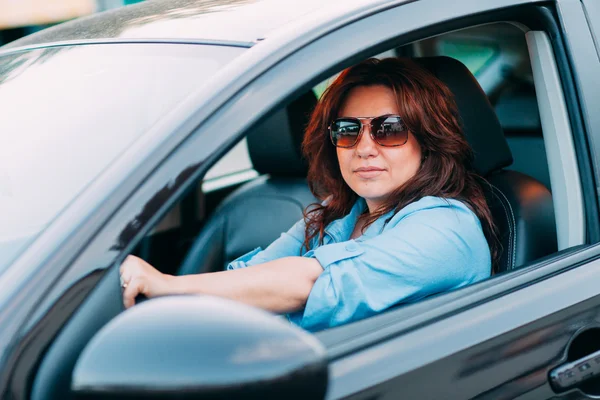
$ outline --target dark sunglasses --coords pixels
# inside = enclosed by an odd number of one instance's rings
[[[378,145],[386,147],[394,147],[404,145],[408,139],[408,130],[401,117],[397,115],[384,115],[376,117],[346,117],[335,119],[329,126],[330,137],[332,142],[336,147],[345,148],[350,148],[356,145],[360,139],[365,125],[370,125],[370,136]]]

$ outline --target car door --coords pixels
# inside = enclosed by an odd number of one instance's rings
[[[320,335],[330,350],[332,379],[328,394],[330,398],[382,399],[405,398],[475,398],[506,399],[577,398],[600,395],[596,382],[600,346],[599,313],[600,293],[597,282],[600,277],[597,245],[574,246],[514,273],[498,276],[489,281],[471,288],[455,298],[447,296],[420,304],[418,312],[398,314],[395,322],[355,332],[351,340],[340,333],[331,332]],[[570,106],[570,117],[578,154],[585,152],[586,135],[599,128],[592,120],[578,119],[579,108],[591,110],[598,106],[591,91],[598,89],[594,76],[598,74],[598,61],[584,11],[577,0],[556,3],[554,34],[562,36],[568,47],[562,50],[561,39],[552,43],[558,71],[564,74],[567,53],[572,59],[571,69],[581,65],[582,70],[570,71],[578,78],[570,83],[563,77],[562,85],[567,103],[575,97],[579,100]],[[588,191],[595,186],[592,171],[594,164],[584,156],[577,158],[582,181]],[[587,223],[587,242],[596,242],[597,213],[588,208]],[[588,204],[597,202],[589,193],[585,199]],[[425,8],[418,14],[422,20],[427,13]],[[519,10],[509,20],[524,14]],[[544,69],[548,64],[543,60],[538,60]],[[544,28],[552,33],[550,24]]]
[[[597,215],[592,212],[596,203],[594,177],[585,152],[577,153],[583,160],[579,170],[584,189],[587,237],[585,244],[571,247],[514,273],[502,275],[473,286],[388,313],[380,318],[316,335],[327,345],[330,365],[328,398],[515,398],[548,398],[556,395],[560,388],[549,384],[549,374],[568,361],[577,361],[596,351],[593,340],[600,298],[598,258]],[[68,269],[92,272],[98,265],[98,260],[114,260],[116,252],[127,252],[193,181],[197,180],[217,158],[239,140],[248,126],[270,110],[338,69],[390,47],[465,26],[507,19],[535,25],[543,17],[553,31],[556,57],[568,57],[559,45],[573,25],[584,31],[587,23],[576,16],[564,21],[556,17],[564,17],[560,8],[541,10],[517,0],[463,1],[451,6],[444,0],[425,0],[403,4],[390,3],[375,10],[367,10],[359,18],[325,34],[314,34],[309,43],[296,43],[266,70],[235,92],[207,118],[191,136],[148,175],[138,174],[128,179],[128,190],[136,189],[122,205],[105,214],[97,232]],[[117,267],[106,264],[108,272],[80,290],[79,296],[101,311],[103,296],[113,296],[118,288]],[[574,97],[579,106],[581,85],[587,83],[591,75],[567,69],[568,73],[579,75],[575,85],[560,71],[565,94]],[[569,110],[575,135],[586,135],[586,119],[580,110]],[[579,44],[568,48],[568,56],[588,51],[593,42],[577,37],[569,39]],[[92,329],[94,315],[79,318],[76,312],[68,323]],[[40,377],[36,361],[21,372],[37,383]],[[53,345],[46,354],[63,354],[69,342],[63,338],[62,347]],[[49,300],[43,306],[48,309],[55,305]],[[578,146],[586,150],[585,143],[577,139]],[[218,127],[221,136],[210,135]],[[580,393],[570,389],[564,396]]]
[[[330,382],[328,398],[385,399],[408,398],[571,398],[597,394],[589,381],[594,364],[589,357],[600,349],[600,341],[596,341],[600,297],[598,260],[598,219],[595,177],[587,146],[588,122],[582,111],[586,106],[581,89],[594,79],[594,74],[572,69],[571,58],[594,50],[587,23],[578,2],[557,3],[551,7],[538,7],[530,2],[460,2],[448,7],[446,2],[425,0],[406,4],[370,16],[319,39],[279,64],[258,80],[255,93],[263,106],[291,82],[298,82],[298,88],[310,76],[324,74],[384,50],[393,40],[402,44],[455,29],[485,23],[506,20],[525,25],[532,36],[541,36],[539,42],[532,39],[531,45],[539,45],[537,52],[540,71],[548,74],[542,82],[555,85],[549,89],[559,89],[563,95],[576,155],[574,166],[565,164],[563,169],[576,168],[582,195],[584,241],[572,241],[559,252],[511,273],[500,275],[482,283],[348,326],[316,334],[327,347],[330,363]],[[248,105],[229,104],[222,114],[232,116],[247,111]],[[328,54],[325,67],[322,54]],[[571,33],[575,26],[580,33]]]
[[[585,154],[585,123],[579,109],[580,85],[569,80],[568,54],[589,49],[593,42],[577,38],[570,39],[579,45],[565,49],[561,45],[566,24],[560,25],[561,9],[530,7],[503,8],[510,5],[519,6],[519,2],[462,2],[449,9],[444,8],[445,2],[422,1],[407,4],[373,15],[319,39],[279,64],[258,80],[253,91],[262,107],[276,96],[282,96],[281,89],[293,81],[301,88],[306,79],[386,49],[385,40],[397,40],[402,43],[465,26],[508,19],[548,31],[555,60],[553,65],[565,95],[577,151],[579,176],[582,184],[586,226],[586,243],[569,246],[562,251],[516,272],[500,276],[458,292],[448,294],[384,316],[384,323],[374,318],[359,326],[349,326],[316,335],[328,346],[330,363],[329,398],[514,398],[520,396],[531,398],[568,397],[581,395],[576,386],[576,372],[563,366],[569,362],[590,362],[585,358],[599,349],[591,339],[596,333],[600,289],[596,283],[600,277],[596,259],[600,253],[598,246],[595,183],[589,158]],[[261,109],[249,110],[247,104],[231,103],[223,109],[223,117]],[[375,33],[356,36],[352,32],[366,32],[376,25]],[[321,54],[327,54],[329,67],[323,65]],[[586,21],[575,19],[572,23],[581,27]],[[584,385],[583,390],[593,394],[593,390]],[[558,377],[550,385],[550,376]]]

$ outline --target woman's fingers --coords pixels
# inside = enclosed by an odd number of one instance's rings
[[[131,264],[135,262],[136,257],[129,255],[124,259],[120,267],[120,274],[123,278],[128,272],[129,268]]]
[[[145,290],[145,286],[143,283],[145,276],[145,272],[141,264],[142,260],[137,257],[130,255],[128,255],[120,266],[120,279],[123,290],[123,302],[125,307],[128,308],[134,305],[136,296]]]
[[[125,308],[129,308],[135,305],[135,298],[140,294],[144,294],[145,290],[145,285],[142,279],[138,278],[135,278],[128,282],[123,292],[123,301]]]
[[[121,280],[121,285],[124,289],[123,294],[123,301],[126,309],[134,305],[136,296],[142,294],[149,298],[163,294],[168,294],[173,292],[168,284],[169,276],[161,273],[152,266],[143,260],[134,256],[128,255],[120,266]]]

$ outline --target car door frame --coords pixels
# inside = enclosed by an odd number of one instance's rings
[[[432,31],[425,28],[431,26],[444,30],[460,27],[470,23],[481,23],[501,17],[506,7],[520,5],[526,2],[511,0],[496,0],[483,3],[477,0],[461,2],[449,9],[444,9],[442,0],[426,0],[416,3],[410,3],[379,12],[345,26],[303,47],[295,53],[284,58],[228,100],[210,117],[172,154],[148,176],[139,175],[120,190],[128,192],[128,200],[122,205],[114,204],[114,212],[108,221],[100,221],[101,228],[70,266],[68,270],[89,271],[99,267],[95,260],[107,260],[100,268],[106,270],[131,249],[168,210],[180,195],[193,186],[193,182],[200,176],[241,137],[250,124],[258,122],[268,110],[284,103],[297,93],[307,90],[317,81],[365,56],[379,52],[395,42],[415,40]],[[511,292],[523,296],[525,292],[518,290],[537,280],[543,281],[550,275],[569,272],[570,267],[599,256],[600,250],[596,245],[544,262],[506,280],[504,285],[489,285],[486,298],[480,298],[481,302],[505,298]],[[396,339],[409,337],[406,330],[391,332],[395,339],[386,338],[349,349],[345,355],[337,354],[338,358],[332,358],[332,385],[342,381],[340,371],[357,362],[349,357],[363,357],[367,354],[378,354],[378,346],[396,343]],[[467,301],[457,301],[444,313],[440,312],[429,321],[422,321],[423,329],[433,326],[432,321],[446,322],[465,315],[466,308],[479,315],[481,303],[472,303],[472,298]],[[381,31],[350,39],[352,31],[362,30],[367,32],[370,27],[391,22],[398,27],[393,35],[389,33],[391,27],[387,26],[386,37]],[[348,393],[333,390],[330,395],[335,397],[371,389],[376,380],[363,379],[355,380],[362,383],[363,387],[352,386],[356,392]],[[206,133],[218,128],[224,135],[214,139],[207,145]],[[402,15],[408,10],[423,12],[420,22]],[[336,52],[332,52],[327,38],[348,46]],[[354,371],[372,372],[378,369],[363,360],[362,368],[350,369]],[[331,57],[324,68],[322,60],[309,57],[316,54],[327,54]],[[42,314],[54,304],[51,300],[42,300],[40,307]],[[432,12],[431,7],[437,5],[448,13]],[[150,207],[144,218],[139,218],[145,207]],[[126,226],[134,227],[122,237]],[[402,369],[392,369],[397,377]],[[198,154],[199,144],[206,150]],[[113,275],[114,284],[118,287],[117,276]],[[415,332],[416,325],[407,330]],[[481,13],[490,12],[489,18]],[[547,279],[552,285],[558,282]],[[397,22],[406,21],[404,25]]]
[[[597,94],[600,90],[600,81],[588,78],[598,73],[600,66],[600,16],[600,5],[596,2],[588,0],[557,0],[561,20],[565,30],[565,39],[570,51],[570,61],[573,65],[574,79],[579,89],[582,111],[585,116],[585,122],[588,133],[589,147],[594,162],[593,164],[596,177],[600,176],[600,115],[597,111],[600,105]],[[596,190],[600,197],[600,182]]]

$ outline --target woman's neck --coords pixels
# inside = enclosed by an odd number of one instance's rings
[[[382,205],[383,204],[379,201],[369,200],[365,199],[367,207],[367,211],[370,215],[371,214],[379,209]]]

